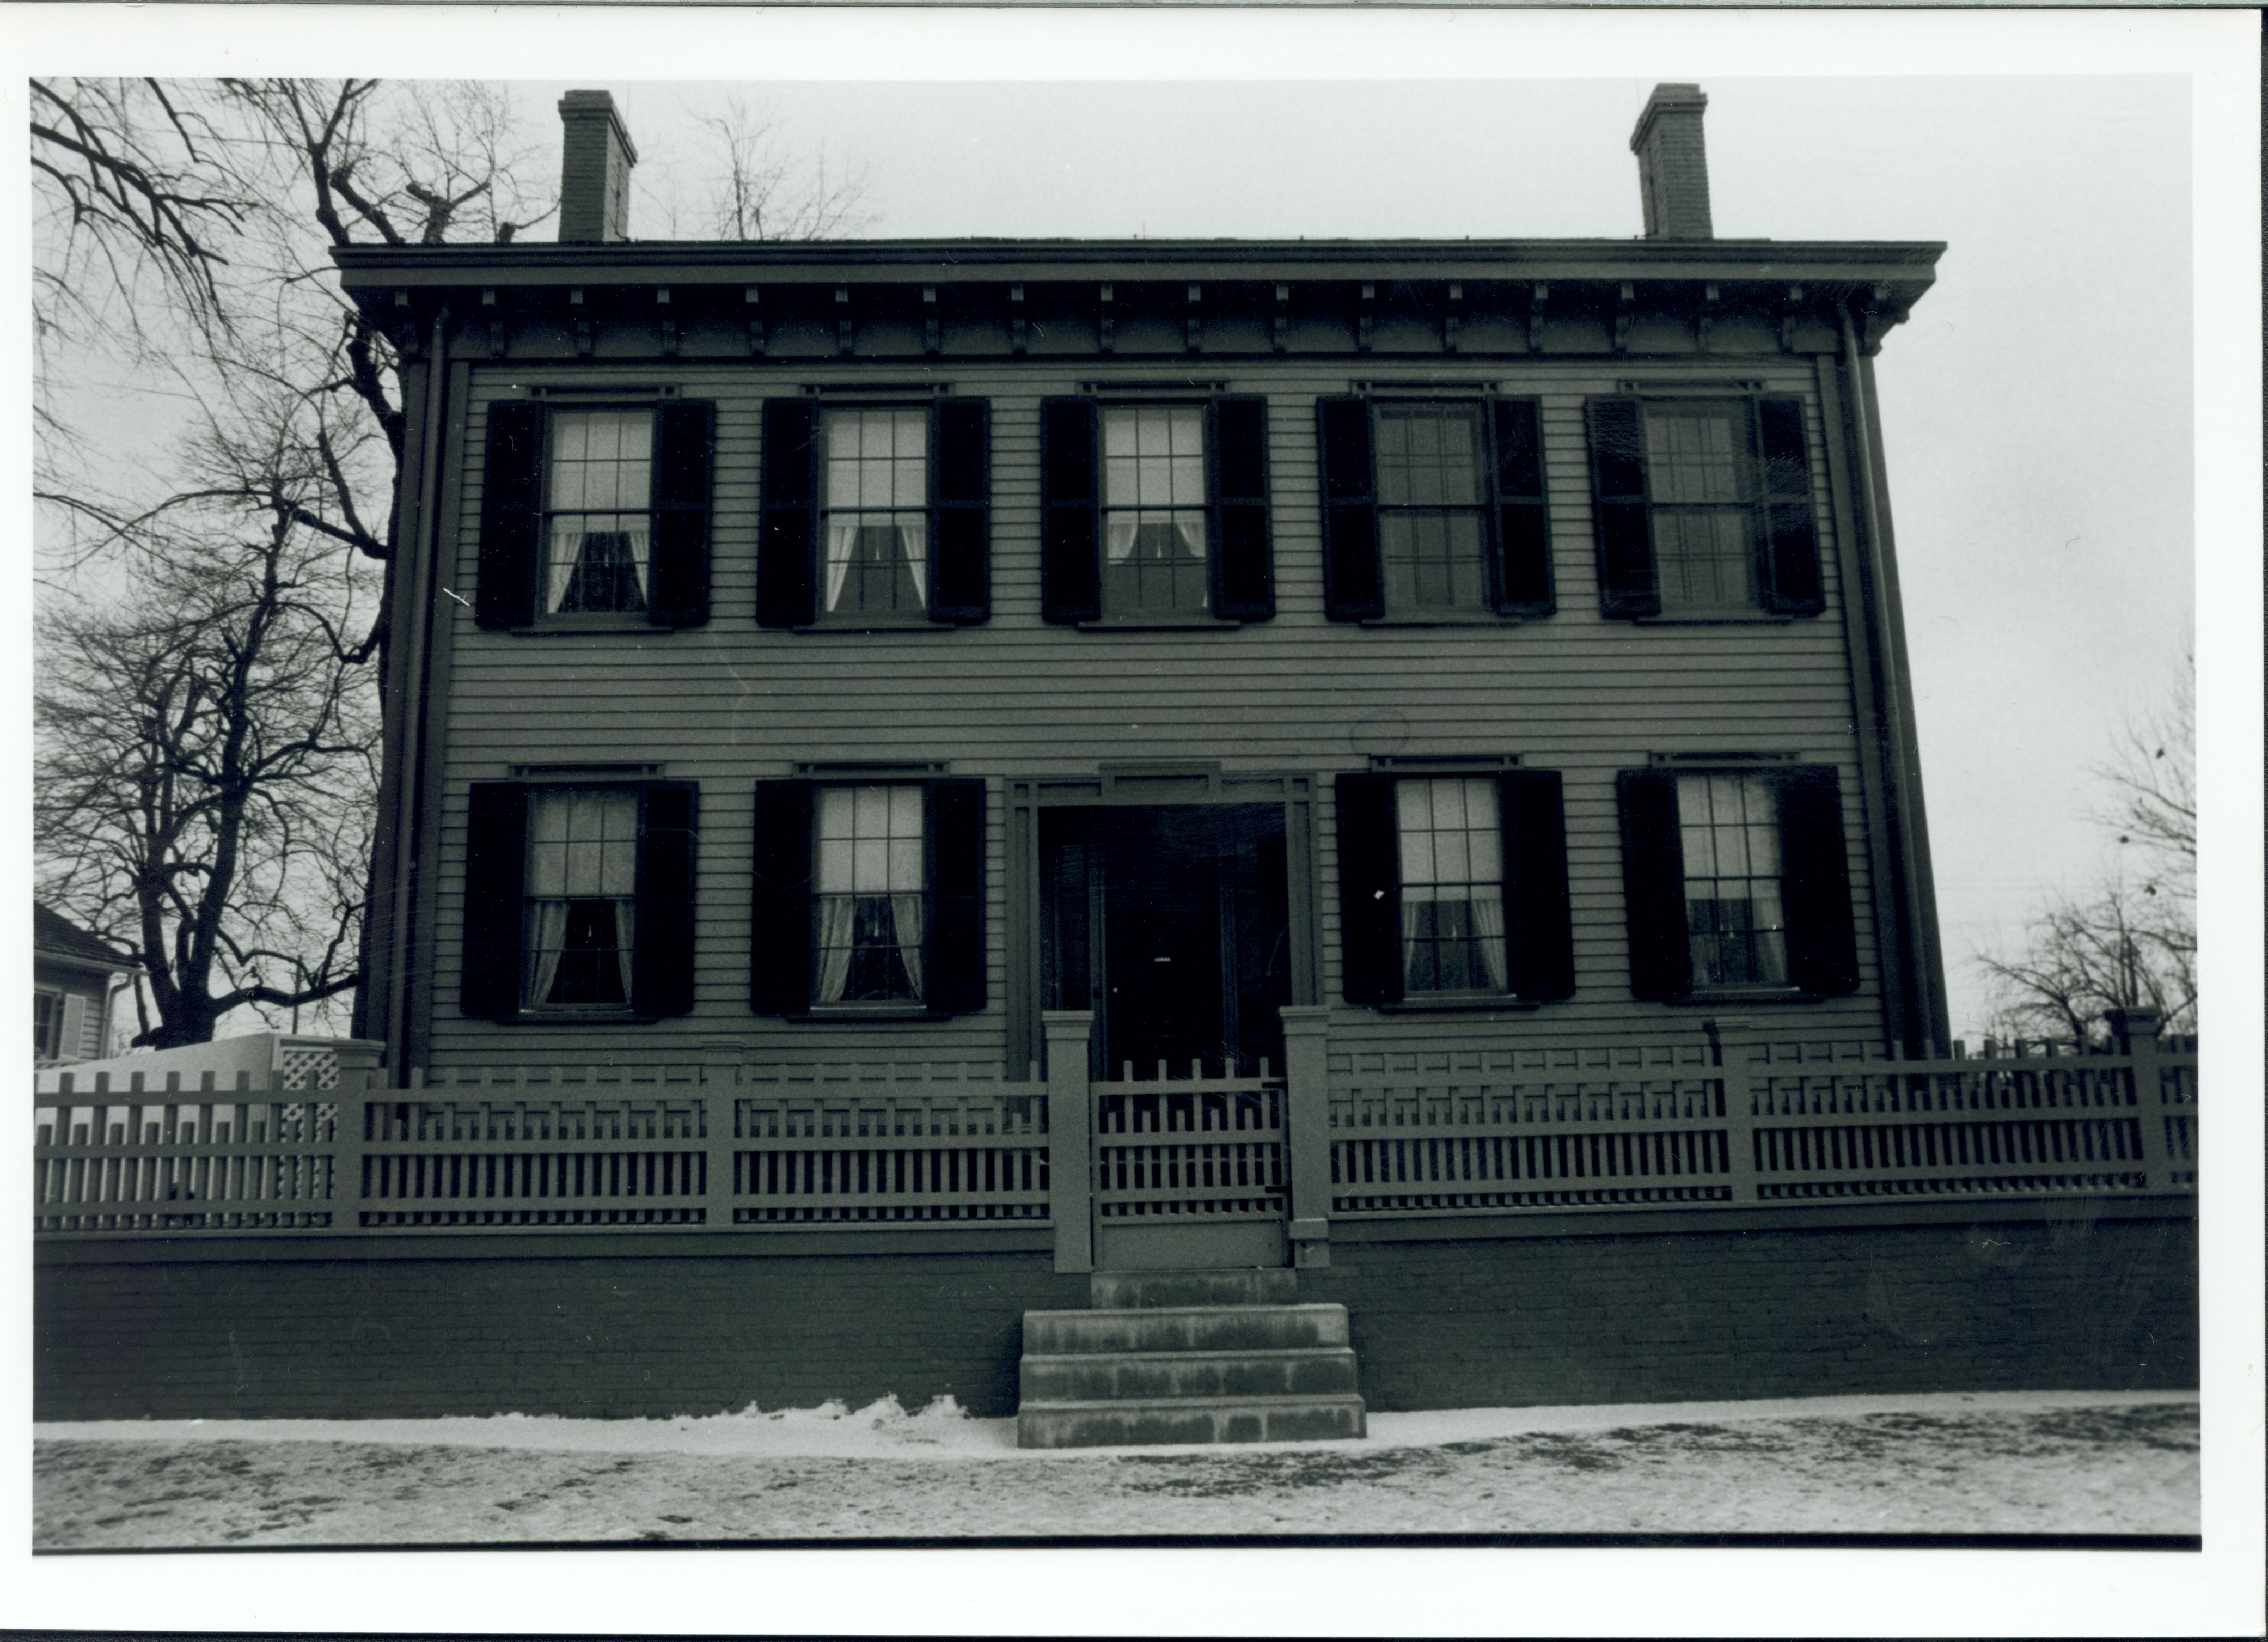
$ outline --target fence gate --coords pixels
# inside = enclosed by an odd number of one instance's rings
[[[1287,1173],[1285,1080],[1262,1061],[1259,1076],[1206,1078],[1196,1065],[1188,1078],[1170,1079],[1161,1064],[1155,1080],[1098,1081],[1092,1086],[1094,1264],[1101,1270],[1199,1269],[1286,1264]]]

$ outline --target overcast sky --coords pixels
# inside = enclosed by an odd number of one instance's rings
[[[603,85],[618,94],[652,178],[696,166],[690,116],[723,91],[668,84],[697,71],[755,85],[798,139],[868,165],[873,233],[1634,236],[1640,225],[1629,126],[1656,79],[1705,85],[1718,230],[1727,235],[1945,239],[1940,281],[1879,360],[1935,856],[1959,1020],[1974,1017],[1958,959],[2052,887],[2084,882],[2102,851],[2081,813],[2103,796],[2085,774],[2122,719],[2160,696],[2191,636],[2202,537],[2208,1078],[2217,1097],[2200,1219],[2217,1301],[2205,1307],[2206,1549],[2137,1578],[2132,1557],[1595,1551],[1507,1565],[1498,1552],[1278,1552],[1265,1557],[982,1553],[845,1564],[791,1552],[673,1567],[666,1583],[614,1557],[396,1563],[379,1575],[311,1557],[247,1582],[240,1560],[186,1558],[141,1581],[82,1558],[29,1563],[25,1489],[0,1518],[11,1624],[668,1630],[841,1626],[1168,1624],[1208,1628],[1677,1632],[1733,1626],[2051,1634],[2252,1633],[2258,1611],[2258,1064],[2259,711],[2257,18],[2246,12],[1804,11],[1012,11],[978,16],[923,9],[11,6],[7,41],[25,68],[165,74],[339,73],[526,78],[533,135],[550,143],[558,89]],[[0,662],[26,696],[29,619]],[[27,302],[21,258],[0,259],[0,301]],[[0,1264],[0,1286],[25,1314],[22,1259]],[[0,168],[0,189],[25,221],[23,168]],[[25,1352],[0,1377],[26,1408]],[[2193,357],[2213,414],[2191,415]]]

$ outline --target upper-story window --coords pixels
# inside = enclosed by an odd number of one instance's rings
[[[1616,616],[1711,619],[1759,610],[1781,615],[1818,615],[1825,604],[1802,402],[1795,398],[1594,398],[1587,407],[1602,612]]]
[[[988,401],[946,397],[924,405],[821,404],[814,394],[770,397],[763,402],[756,578],[757,622],[770,628],[910,627],[979,622],[989,617],[990,423]]]
[[[1429,621],[1550,615],[1556,607],[1543,481],[1539,401],[1508,397],[1399,401],[1357,396],[1318,401],[1328,615],[1336,620]]]
[[[1107,406],[1102,412],[1104,550],[1102,610],[1105,616],[1205,613],[1209,606],[1208,505],[1204,407],[1191,405]]]
[[[1042,615],[1050,622],[1202,623],[1265,620],[1274,614],[1269,502],[1267,403],[1263,398],[1223,396],[1200,403],[1104,403],[1088,397],[1043,401],[1041,430]]]
[[[534,400],[505,400],[487,405],[475,615],[482,629],[525,630],[699,625],[709,614],[709,528],[714,434],[713,405],[679,399],[636,407],[561,407]]]
[[[887,613],[918,617],[926,614],[930,417],[923,408],[831,409],[822,417],[824,455],[824,584],[821,607],[828,616]]]
[[[546,614],[644,613],[648,607],[653,416],[650,409],[558,411],[552,419],[541,611]]]

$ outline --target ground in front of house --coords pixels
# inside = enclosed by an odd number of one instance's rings
[[[663,1420],[599,1420],[521,1417],[422,1420],[123,1422],[35,1425],[35,1548],[41,1550],[619,1542],[1543,1534],[2193,1535],[2199,1530],[2198,1408],[2193,1393],[1988,1393],[1603,1407],[1373,1413],[1363,1440],[1241,1447],[1018,1451],[1012,1419],[968,1419],[947,1403],[909,1414],[895,1403]]]

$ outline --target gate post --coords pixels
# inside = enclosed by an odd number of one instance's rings
[[[334,1050],[336,1079],[332,1160],[330,1228],[335,1234],[353,1234],[362,1232],[364,1167],[368,1103],[385,1086],[386,1074],[381,1065],[385,1044],[378,1041],[350,1039],[338,1041]]]
[[[1329,1266],[1329,1228],[1331,1196],[1328,1035],[1328,1005],[1288,1005],[1279,1008],[1285,1035],[1287,1116],[1286,1137],[1290,1168],[1291,1219],[1288,1230],[1295,1267],[1322,1268]]]
[[[1094,1270],[1091,1123],[1088,1044],[1094,1020],[1093,1011],[1042,1011],[1042,1017],[1046,1049],[1046,1081],[1049,1106],[1049,1198],[1055,1240],[1054,1270],[1059,1273],[1086,1273]]]

